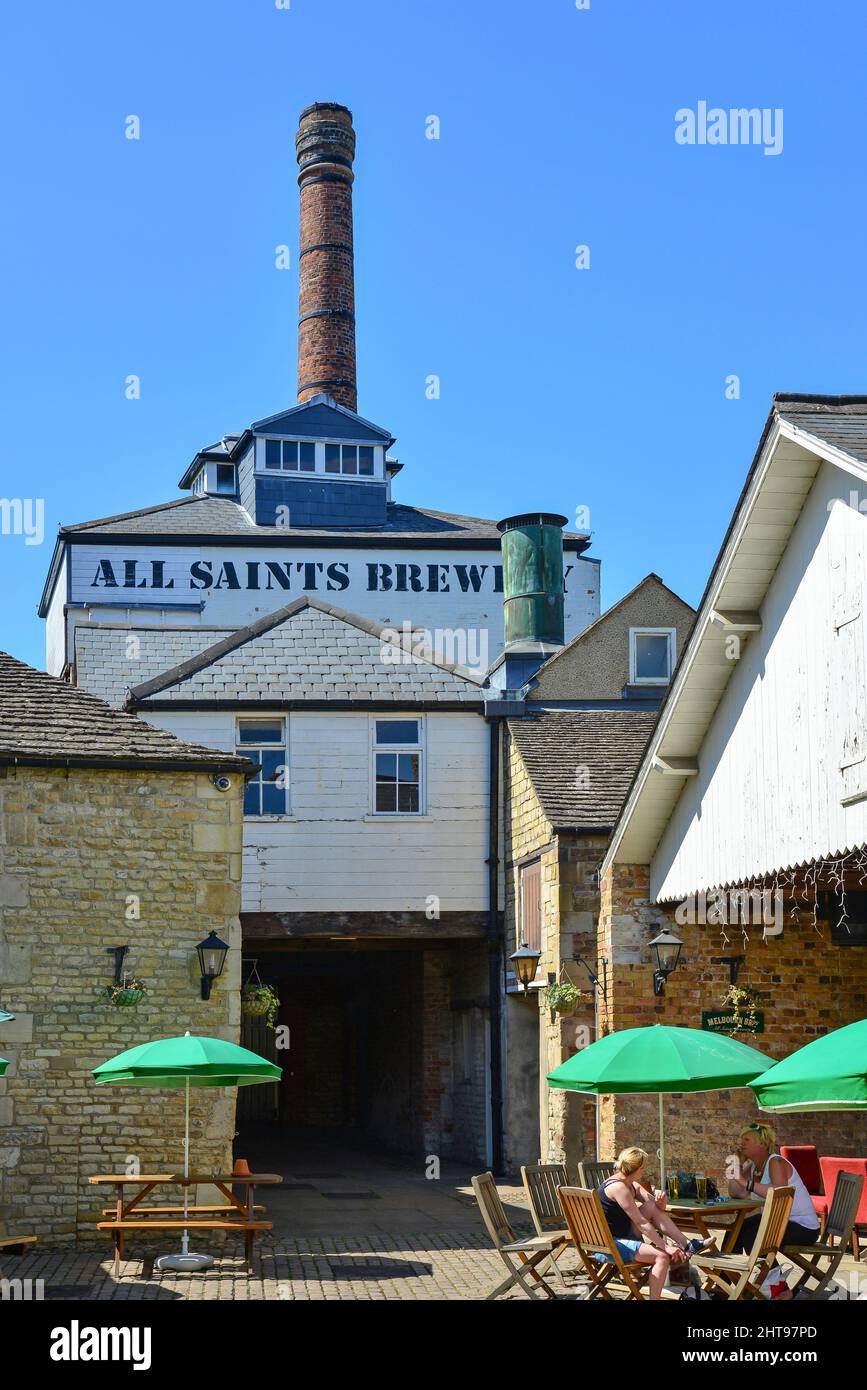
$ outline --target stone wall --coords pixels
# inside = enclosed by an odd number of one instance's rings
[[[124,1049],[146,1040],[191,1032],[237,1040],[239,1018],[242,779],[234,775],[230,792],[218,792],[207,772],[0,769],[0,1003],[17,1017],[0,1028],[0,1052],[12,1062],[0,1083],[0,1233],[35,1233],[48,1245],[98,1237],[92,1225],[112,1191],[88,1185],[89,1175],[128,1169],[137,1162],[142,1172],[183,1168],[183,1098],[181,1092],[95,1086],[90,1070]],[[229,1166],[235,1113],[235,1090],[193,1090],[191,1149],[194,1168],[217,1171]],[[146,997],[136,1008],[115,1008],[105,995],[115,965],[106,948],[129,943],[126,969],[148,985]],[[195,945],[213,929],[233,948],[209,1001],[201,1001]]]
[[[777,1061],[814,1038],[867,1015],[867,948],[839,947],[813,927],[812,918],[785,899],[783,934],[763,939],[761,926],[748,927],[746,941],[739,926],[726,927],[727,945],[718,925],[679,925],[673,909],[649,904],[646,866],[620,865],[607,870],[603,879],[598,951],[611,959],[606,1029],[623,1029],[656,1023],[701,1028],[702,1011],[719,1008],[729,985],[729,967],[723,957],[743,956],[737,984],[751,992],[764,1016],[764,1033],[739,1037]],[[758,1119],[771,1124],[781,1143],[815,1144],[824,1155],[861,1156],[867,1151],[867,1118],[854,1113],[762,1115],[749,1089],[726,1092],[673,1095],[664,1098],[667,1168],[704,1169],[721,1184],[741,1126]],[[601,1157],[610,1158],[628,1144],[636,1143],[655,1154],[659,1142],[657,1097],[605,1097],[602,1103]],[[653,997],[650,940],[665,927],[684,942],[678,969],[670,976],[663,996]]]
[[[595,1103],[574,1093],[549,1088],[545,1075],[574,1053],[583,1027],[592,1041],[594,1033],[593,999],[585,969],[573,962],[578,953],[594,964],[596,918],[598,913],[598,868],[608,843],[605,836],[556,833],[546,818],[517,747],[508,740],[504,760],[505,892],[505,940],[507,957],[520,940],[520,882],[522,863],[538,858],[541,864],[541,955],[536,983],[568,978],[586,992],[577,1014],[565,1018],[548,1009],[545,989],[535,990],[531,1001],[537,1013],[535,1029],[526,1016],[530,1003],[515,997],[506,1009],[507,1031],[510,1025],[515,1036],[508,1040],[505,1118],[505,1165],[514,1172],[523,1163],[539,1161],[574,1163],[595,1153]]]

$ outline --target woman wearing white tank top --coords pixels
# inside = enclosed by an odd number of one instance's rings
[[[758,1123],[743,1127],[740,1134],[739,1151],[748,1166],[745,1181],[731,1180],[729,1184],[730,1195],[738,1197],[755,1196],[762,1199],[772,1187],[790,1186],[794,1189],[793,1204],[782,1244],[803,1245],[815,1244],[819,1235],[819,1219],[803,1180],[793,1165],[776,1151],[776,1134],[770,1126]],[[737,1246],[738,1250],[747,1251],[752,1247],[761,1217],[760,1212],[744,1220]]]

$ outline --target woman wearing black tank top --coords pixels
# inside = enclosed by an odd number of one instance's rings
[[[648,1154],[640,1148],[630,1146],[619,1154],[615,1174],[603,1181],[598,1190],[602,1208],[616,1245],[623,1259],[653,1266],[648,1285],[650,1300],[659,1300],[670,1268],[682,1265],[696,1249],[706,1248],[709,1242],[691,1241],[679,1230],[671,1219],[657,1204],[651,1192],[641,1184]]]

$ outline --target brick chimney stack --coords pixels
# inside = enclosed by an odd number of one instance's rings
[[[355,340],[352,193],[355,134],[350,110],[336,103],[314,103],[303,110],[295,140],[299,167],[300,205],[298,400],[300,404],[322,391],[353,411],[357,410]]]

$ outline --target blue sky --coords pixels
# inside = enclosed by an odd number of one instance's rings
[[[299,110],[312,100],[339,100],[353,108],[358,139],[355,192],[359,410],[397,435],[400,501],[483,516],[589,506],[606,607],[653,568],[690,602],[699,598],[776,389],[841,393],[866,391],[864,10],[855,0],[730,0],[724,5],[557,0],[441,0],[435,5],[394,0],[233,0],[18,4],[5,8],[0,116],[4,194],[0,202],[1,390],[5,440],[0,496],[45,498],[45,543],[0,535],[1,647],[41,666],[44,634],[35,612],[57,526],[169,500],[197,447],[295,401],[297,199],[293,143]],[[675,143],[675,111],[712,106],[783,109],[783,150]],[[273,266],[279,243],[293,248],[289,273]],[[141,377],[141,400],[125,400],[124,379]],[[128,115],[141,118],[141,140],[124,138]],[[590,269],[575,269],[576,245],[590,246]],[[441,399],[426,399],[427,375],[441,376]],[[427,116],[440,116],[441,139],[425,139]],[[740,399],[725,398],[728,375],[740,377]]]

